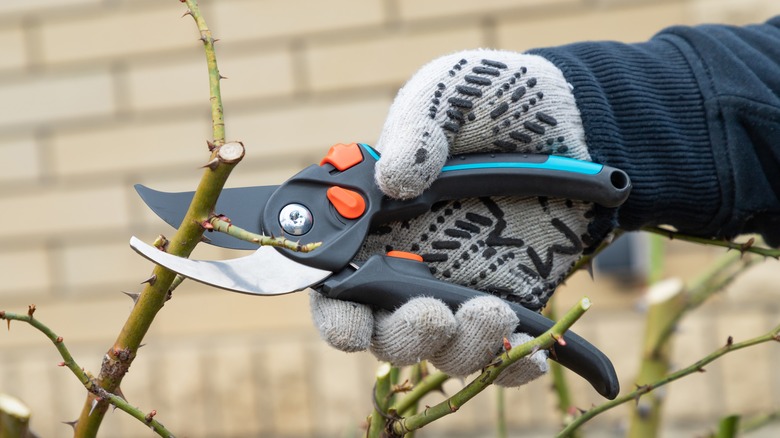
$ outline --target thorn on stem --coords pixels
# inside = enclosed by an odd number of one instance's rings
[[[205,164],[206,165],[201,166],[201,168],[208,168],[212,171],[216,169],[219,164],[219,159],[215,157]]]
[[[138,299],[139,299],[140,295],[139,293],[132,293],[124,291],[121,291],[122,293],[126,295],[132,299],[134,303],[137,303]]]
[[[208,149],[211,153],[216,147],[216,146],[212,141],[208,140],[206,140],[208,148]]]
[[[91,415],[98,404],[102,399],[101,397],[95,397],[92,402],[91,405],[90,412],[89,410],[88,416],[92,416]]]
[[[75,431],[78,421],[78,419],[71,421],[62,421],[63,424],[71,426],[74,430]]]
[[[31,319],[32,318],[35,311],[36,311],[36,307],[35,304],[32,304],[28,306],[28,315]]]
[[[192,11],[188,9],[181,17],[182,18],[189,15],[190,16],[192,16]]]
[[[147,283],[151,286],[153,286],[155,283],[157,279],[157,278],[156,274],[152,274],[150,277],[140,283],[140,284],[144,284]]]
[[[586,270],[586,271],[589,275],[592,281],[595,280],[594,275],[594,268],[593,263],[594,263],[593,259],[589,259],[582,267],[582,269]]]
[[[67,364],[63,361],[62,361],[58,363],[57,366],[62,367],[63,367]]]
[[[742,255],[743,255],[753,246],[755,242],[755,238],[751,237],[749,240],[744,243],[740,245],[739,250],[741,254]]]
[[[726,347],[731,347],[733,344],[733,338],[732,336],[728,336],[726,344]]]

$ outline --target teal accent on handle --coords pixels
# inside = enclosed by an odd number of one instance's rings
[[[539,163],[507,162],[475,163],[450,165],[442,167],[442,172],[478,169],[519,168],[538,169],[553,170],[578,173],[588,175],[594,175],[599,173],[604,168],[601,164],[564,157],[556,156],[549,156],[545,162]]]
[[[380,157],[378,153],[378,152],[368,145],[367,144],[359,143],[360,146],[364,149],[377,161],[379,161]]]

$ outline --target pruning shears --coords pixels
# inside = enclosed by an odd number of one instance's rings
[[[251,255],[228,260],[192,260],[171,255],[132,237],[130,246],[144,257],[185,277],[226,290],[255,295],[280,295],[312,288],[328,297],[362,303],[391,311],[414,297],[422,295],[439,298],[454,310],[467,300],[485,293],[470,288],[436,279],[418,254],[394,251],[375,255],[358,265],[353,260],[367,235],[378,226],[394,221],[411,219],[428,211],[438,201],[491,196],[545,196],[589,201],[608,207],[616,207],[626,201],[632,185],[625,172],[605,165],[558,156],[508,153],[455,156],[448,159],[439,176],[418,198],[397,201],[383,194],[374,181],[374,168],[381,155],[365,143],[334,145],[318,165],[311,165],[280,185],[224,189],[214,210],[228,214],[232,224],[254,233],[280,236],[293,241],[322,243],[311,252],[298,252],[252,243],[214,232],[208,243],[226,248],[255,250]],[[565,345],[556,346],[554,359],[587,380],[602,395],[612,400],[619,391],[618,380],[610,360],[600,351],[575,333],[567,332]],[[195,192],[164,193],[136,184],[136,191],[155,213],[172,226],[179,227]],[[553,322],[541,315],[516,303],[509,303],[520,320],[517,330],[537,337],[553,326]]]

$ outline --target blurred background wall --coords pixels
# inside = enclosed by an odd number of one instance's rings
[[[131,186],[138,182],[163,190],[192,190],[199,179],[210,131],[206,69],[195,27],[177,0],[1,0],[0,15],[0,207],[5,221],[0,230],[0,309],[22,312],[35,302],[38,316],[63,336],[80,364],[97,374],[103,353],[111,346],[133,303],[119,291],[138,292],[151,267],[126,245],[131,234],[147,240],[173,231],[152,215],[137,198]],[[375,141],[395,91],[421,64],[439,55],[465,48],[490,47],[517,50],[589,39],[642,41],[667,25],[708,22],[743,23],[761,21],[780,12],[780,3],[770,0],[388,0],[272,1],[250,0],[202,0],[202,10],[217,39],[224,94],[228,138],[244,141],[248,154],[228,183],[233,186],[277,183],[320,158],[333,142]],[[156,409],[160,420],[181,436],[352,437],[371,408],[370,392],[376,361],[368,354],[342,354],[325,347],[310,324],[305,293],[265,299],[227,293],[186,282],[161,311],[122,387],[127,399],[144,410]],[[667,436],[703,436],[723,414],[780,410],[779,348],[764,346],[734,354],[668,390]],[[43,436],[69,436],[70,428],[60,423],[77,417],[86,392],[68,371],[55,365],[61,359],[43,336],[21,323],[0,332],[0,391],[20,397],[34,409],[33,427]],[[722,344],[729,334],[738,340],[764,332],[780,319],[777,262],[758,266],[724,294],[687,319],[680,329],[674,361],[685,365]],[[604,350],[614,361],[625,388],[633,387],[643,322],[637,307],[643,287],[597,275],[595,283],[581,273],[558,292],[562,306],[587,294],[597,303],[576,330]],[[548,436],[559,427],[548,377],[508,394],[509,424],[513,436]],[[421,436],[492,436],[494,425],[491,390],[454,415],[429,427]],[[723,252],[676,242],[667,247],[667,273],[689,279]],[[150,436],[152,432],[120,412],[108,414],[101,436]],[[620,436],[627,410],[619,408],[589,425],[594,436]],[[584,382],[573,378],[579,405],[585,408],[601,400]],[[229,257],[228,252],[202,247],[195,257]],[[451,394],[461,383],[449,383]]]

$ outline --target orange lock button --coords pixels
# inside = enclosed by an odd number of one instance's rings
[[[343,171],[363,161],[363,156],[359,146],[356,142],[349,144],[337,144],[332,146],[325,157],[321,160],[320,165],[328,163],[334,166],[338,171]]]
[[[423,261],[423,257],[417,254],[409,252],[393,250],[394,251],[388,251],[386,255],[391,257],[400,258],[421,262]]]
[[[359,217],[365,212],[366,206],[365,201],[361,195],[357,192],[336,186],[333,186],[328,189],[326,193],[328,198],[340,215],[348,219],[355,219]]]

